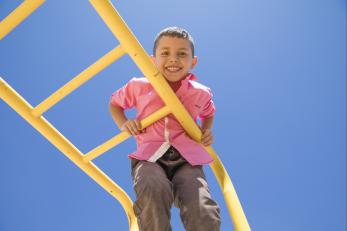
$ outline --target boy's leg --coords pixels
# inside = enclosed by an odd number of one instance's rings
[[[174,189],[175,201],[175,206],[180,208],[180,213],[181,219],[187,231],[219,231],[221,222],[220,217],[220,210],[216,202],[211,197],[202,166],[192,166],[188,163],[186,163],[177,170],[174,175],[172,181]]]
[[[131,160],[133,183],[134,181],[134,188],[137,198],[134,204],[134,211],[137,218],[140,231],[171,231],[170,218],[170,211],[173,201],[172,183],[168,179],[163,169],[158,164],[150,162],[133,159]]]

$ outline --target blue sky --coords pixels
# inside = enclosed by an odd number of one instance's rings
[[[230,175],[252,229],[259,231],[342,231],[346,229],[346,0],[272,0],[258,1],[254,0],[236,1],[219,0],[211,1],[146,1],[134,0],[130,1],[113,1],[117,9],[145,49],[151,54],[154,35],[165,27],[175,25],[188,29],[195,39],[199,62],[194,72],[202,83],[212,88],[217,109],[214,131],[216,141],[214,147]],[[127,219],[120,204],[80,170],[6,104],[0,100],[0,144],[2,148],[0,174],[0,231],[128,230]],[[116,46],[118,42],[102,21],[88,1],[74,0],[46,1],[38,10],[0,42],[0,76],[22,95],[34,107],[64,84]],[[143,75],[128,56],[124,56],[44,114],[47,119],[85,154],[119,132],[107,110],[110,94],[132,77]],[[134,200],[129,163],[126,155],[135,149],[134,140],[130,139],[96,159],[95,163],[127,192]],[[212,194],[222,209],[222,231],[232,230],[232,223],[216,180],[209,167],[205,167]],[[0,1],[0,20],[22,2],[18,0]],[[177,208],[172,208],[172,230],[183,230]]]

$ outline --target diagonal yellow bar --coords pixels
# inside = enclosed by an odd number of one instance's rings
[[[111,64],[125,54],[124,48],[123,50],[120,44],[117,47],[113,49],[90,66],[79,74],[74,78],[63,86],[34,108],[32,112],[34,116],[38,117],[61,100],[66,96],[75,90],[86,82]]]
[[[88,153],[84,156],[84,162],[88,162],[92,160],[101,155],[110,149],[114,147],[125,140],[131,136],[129,132],[123,131],[107,141],[103,144],[97,147]],[[165,106],[164,107],[153,113],[144,119],[140,121],[141,127],[143,129],[147,127],[153,123],[171,113],[169,107]]]
[[[91,3],[112,32],[120,42],[126,51],[148,79],[166,105],[171,109],[173,114],[182,126],[191,137],[198,142],[200,141],[202,133],[194,121],[181,103],[168,84],[165,79],[156,67],[131,31],[111,3],[107,0],[90,0]],[[214,162],[211,167],[221,188],[229,211],[236,231],[247,231],[251,230],[235,190],[229,176],[217,155],[211,147],[207,147],[206,149],[213,158]]]
[[[68,140],[42,116],[40,117],[34,117],[32,114],[32,106],[27,102],[0,77],[0,99],[2,99],[19,114],[30,124],[37,130],[70,159],[75,164],[109,193],[119,201],[126,213],[131,231],[138,231],[137,221],[132,206],[132,202],[130,198],[122,188],[121,188],[96,166],[92,162],[85,163],[83,160],[83,154]]]
[[[2,39],[31,14],[40,6],[46,1],[44,0],[25,0],[14,10],[5,18],[1,21],[0,22],[0,40]]]

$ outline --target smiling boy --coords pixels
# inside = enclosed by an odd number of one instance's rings
[[[164,106],[164,104],[147,79],[143,78],[133,78],[127,84],[112,95],[110,102],[110,110],[114,120],[120,129],[127,131],[135,137],[137,144],[137,151],[130,154],[132,174],[136,196],[136,200],[134,204],[134,211],[137,217],[140,230],[145,231],[171,231],[170,219],[171,215],[170,210],[173,203],[180,211],[180,216],[186,231],[218,231],[220,227],[220,210],[216,202],[212,199],[202,166],[214,161],[201,145],[209,146],[213,141],[213,136],[211,131],[215,109],[210,89],[195,81],[196,77],[190,72],[197,63],[197,58],[194,54],[194,41],[186,30],[176,27],[170,27],[161,31],[157,36],[154,43],[152,59],[171,87],[195,121],[200,117],[201,121],[202,138],[200,144],[191,139],[173,116],[169,115],[142,130],[139,121]],[[124,115],[124,110],[135,107],[137,110],[136,119],[129,119]]]

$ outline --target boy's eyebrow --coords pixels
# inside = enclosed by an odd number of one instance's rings
[[[162,47],[160,50],[170,49],[170,47]],[[180,48],[177,50],[188,50],[190,49],[184,48]]]

